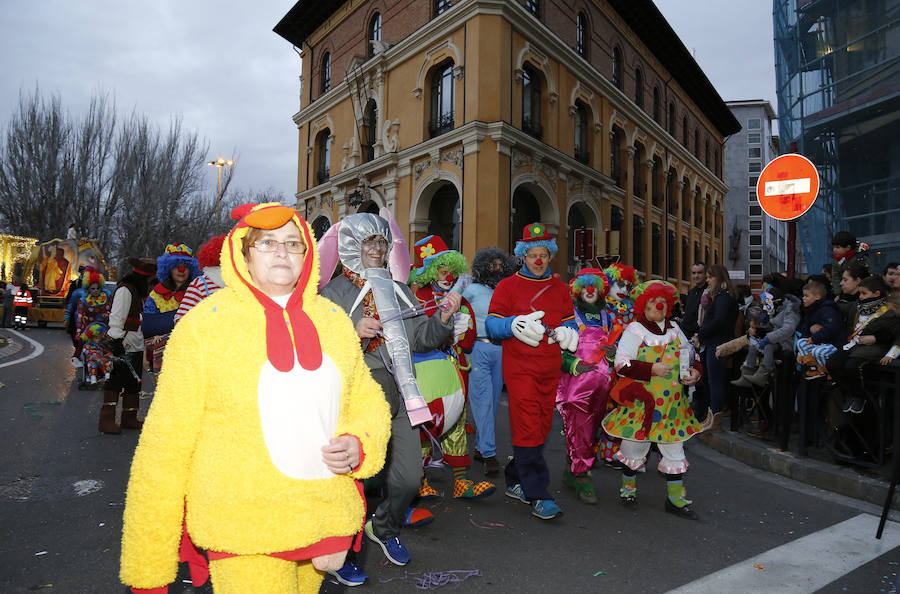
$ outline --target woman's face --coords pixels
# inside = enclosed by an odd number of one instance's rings
[[[666,299],[662,297],[657,297],[647,301],[645,308],[645,316],[649,321],[656,322],[661,322],[665,319],[667,311],[667,306]]]
[[[707,286],[711,293],[714,293],[717,289],[718,282],[716,277],[707,273],[706,280],[707,278]]]
[[[384,267],[388,251],[388,241],[381,235],[367,237],[361,244],[361,259],[364,268],[380,268]]]
[[[298,281],[306,254],[306,248],[298,227],[292,220],[277,229],[267,230],[251,245],[245,260],[251,279],[257,287],[269,296],[275,297],[290,294]],[[265,251],[273,247],[275,251]],[[299,253],[292,253],[289,248],[293,250]]]
[[[183,284],[189,279],[190,271],[188,267],[182,264],[176,267],[171,270],[170,274],[172,278],[175,282],[175,284],[179,286]]]
[[[534,247],[527,250],[524,259],[527,268],[530,273],[537,277],[541,277],[548,269],[551,257],[549,251],[546,247]]]
[[[849,295],[856,294],[861,280],[860,278],[854,278],[846,269],[842,274],[840,285],[843,292],[844,293]]]

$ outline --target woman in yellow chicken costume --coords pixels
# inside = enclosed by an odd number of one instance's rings
[[[175,579],[179,560],[189,562],[194,585],[201,585],[210,574],[216,594],[247,593],[318,592],[325,570],[339,568],[366,516],[360,480],[376,474],[383,465],[390,424],[387,402],[363,360],[356,331],[344,311],[316,294],[319,267],[316,246],[307,223],[291,208],[275,203],[239,207],[231,216],[240,219],[224,241],[221,260],[226,287],[202,302],[180,321],[171,336],[155,396],[133,460],[125,507],[120,579],[135,591],[162,592]],[[199,550],[206,549],[210,567]]]

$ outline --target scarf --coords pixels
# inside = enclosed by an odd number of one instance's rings
[[[363,316],[373,318],[377,320],[380,319],[378,313],[375,303],[374,293],[368,290],[362,301],[363,307]],[[362,289],[366,281],[358,274],[345,267],[342,270],[345,277],[355,286]],[[383,337],[375,336],[374,338],[368,339],[360,339],[361,344],[365,345],[364,352],[369,353],[374,352],[383,341]]]
[[[838,261],[839,264],[854,257],[857,253],[855,249],[851,249],[851,250],[841,255],[835,254],[833,251],[833,258]]]

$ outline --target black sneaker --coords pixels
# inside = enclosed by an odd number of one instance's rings
[[[850,403],[849,408],[849,412],[855,414],[859,414],[863,412],[865,405],[866,401],[861,398],[853,398]]]
[[[665,512],[687,519],[694,520],[699,520],[699,518],[690,505],[686,505],[682,507],[675,506],[667,497],[665,503]]]

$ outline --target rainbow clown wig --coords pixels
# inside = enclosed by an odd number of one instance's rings
[[[543,247],[547,248],[551,256],[558,252],[558,247],[554,237],[548,234],[548,231],[545,225],[539,222],[527,224],[523,230],[523,238],[517,242],[514,251],[515,256],[519,258],[524,258],[528,250],[535,247]]]
[[[634,303],[633,309],[636,318],[643,316],[647,303],[652,299],[660,297],[665,299],[667,307],[666,318],[671,317],[675,303],[679,296],[677,288],[672,284],[668,282],[659,280],[653,280],[644,282],[634,287],[630,295],[630,297]]]
[[[593,286],[598,292],[599,299],[602,300],[608,293],[610,286],[610,282],[602,270],[595,268],[584,268],[578,272],[577,276],[570,281],[569,286],[572,297],[577,300],[586,287]]]
[[[430,235],[415,243],[414,251],[417,267],[412,269],[409,282],[415,282],[421,287],[437,281],[438,272],[443,266],[450,273],[457,277],[468,270],[468,263],[464,256],[457,251],[448,248],[442,238],[436,235]]]
[[[189,280],[192,280],[200,275],[200,271],[198,261],[193,257],[193,253],[190,247],[182,243],[175,243],[166,246],[164,254],[157,258],[157,276],[161,282],[170,279],[171,270],[179,266],[183,265],[189,268],[190,272],[190,276]]]
[[[611,285],[617,282],[626,282],[634,285],[637,281],[636,272],[634,268],[630,266],[616,262],[609,265],[607,268],[603,269],[603,272],[607,277]]]
[[[91,267],[86,267],[83,272],[81,277],[82,285],[86,290],[91,284],[97,284],[102,290],[104,287],[105,279],[103,275]]]

